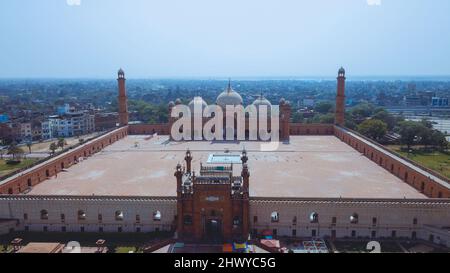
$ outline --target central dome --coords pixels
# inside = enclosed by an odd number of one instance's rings
[[[222,108],[226,108],[226,105],[232,105],[234,106],[243,104],[243,100],[241,96],[235,91],[233,90],[231,86],[231,82],[229,82],[227,89],[224,91],[217,97],[216,104],[222,107]]]

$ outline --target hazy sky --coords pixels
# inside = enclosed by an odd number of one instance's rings
[[[341,65],[345,67],[348,75],[450,75],[450,0],[225,0],[6,0],[0,0],[0,77],[91,77],[114,78],[118,68],[123,67],[128,78],[151,77],[308,76],[334,76]]]

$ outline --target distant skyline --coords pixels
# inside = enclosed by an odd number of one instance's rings
[[[41,0],[37,1],[17,0],[3,0],[0,4],[0,30],[3,37],[0,43],[0,78],[113,78],[120,67],[125,70],[127,78],[189,78],[320,77],[327,78],[335,76],[339,67],[343,66],[350,77],[402,77],[450,75],[450,0],[342,0],[244,0],[213,1],[209,0]]]

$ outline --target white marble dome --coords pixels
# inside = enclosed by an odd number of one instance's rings
[[[232,105],[234,106],[243,104],[243,100],[239,93],[238,93],[232,89],[231,84],[232,83],[229,83],[227,89],[224,91],[218,96],[215,103],[223,108],[226,108],[226,105]]]

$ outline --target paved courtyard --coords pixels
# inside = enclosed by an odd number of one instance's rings
[[[29,194],[46,195],[113,195],[136,196],[176,196],[176,183],[173,170],[178,162],[184,164],[185,151],[189,148],[194,156],[193,169],[198,171],[201,163],[206,164],[211,154],[220,154],[239,155],[244,146],[248,153],[250,174],[250,194],[254,197],[319,197],[372,198],[427,198],[425,196],[338,139],[333,136],[292,136],[289,144],[282,144],[275,152],[261,152],[261,142],[208,142],[204,141],[194,142],[170,142],[167,136],[128,136],[65,171],[34,187]],[[241,170],[240,164],[234,164],[235,175],[239,175]]]

